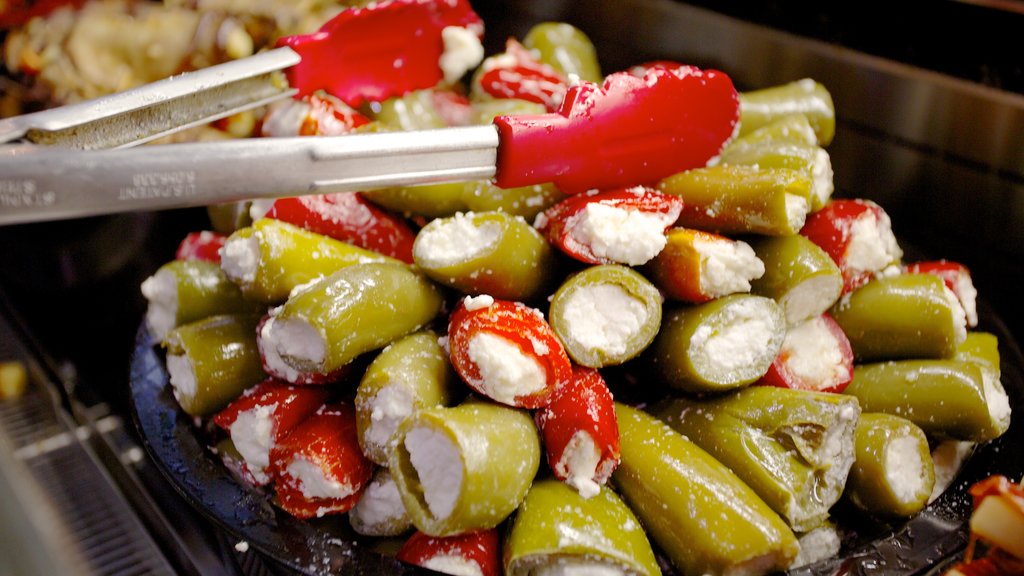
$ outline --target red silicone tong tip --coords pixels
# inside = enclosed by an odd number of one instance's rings
[[[655,67],[638,76],[625,72],[610,74],[602,85],[584,82],[569,89],[557,113],[538,115],[502,116],[494,119],[500,135],[497,184],[505,188],[553,182],[565,193],[575,193],[593,189],[606,189],[653,183],[677,172],[703,166],[718,153],[732,135],[739,119],[738,95],[729,77],[723,73],[687,67],[676,69]]]
[[[466,0],[391,0],[341,12],[312,34],[291,36],[280,39],[276,45],[290,47],[300,55],[302,61],[286,71],[289,83],[301,97],[322,89],[355,107],[366,101],[380,101],[418,89],[431,88],[444,78],[439,62],[444,50],[442,30],[450,26],[466,28],[480,37],[483,31],[483,23]]]

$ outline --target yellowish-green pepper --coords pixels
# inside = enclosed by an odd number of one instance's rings
[[[825,146],[831,143],[835,130],[835,108],[830,93],[823,85],[811,79],[807,78],[782,85],[746,92],[740,94],[740,132],[741,136],[786,116],[799,113],[807,117],[816,134],[820,145]]]
[[[765,141],[790,142],[808,145],[820,145],[817,136],[806,115],[799,112],[782,116],[756,129],[749,130],[736,137],[728,146],[741,147]]]
[[[421,216],[427,218],[447,217],[468,209],[464,198],[465,183],[442,183],[433,184],[387,188],[364,191],[360,193],[374,203],[399,213],[409,216]]]
[[[750,238],[750,245],[759,259],[764,263],[765,271],[761,277],[751,281],[751,292],[774,299],[783,308],[788,326],[793,326],[811,318],[816,318],[828,310],[840,297],[843,287],[843,278],[839,267],[824,250],[802,235]]]
[[[594,45],[584,32],[568,23],[556,22],[545,22],[533,26],[523,39],[524,46],[534,51],[542,62],[549,65],[567,77],[574,75],[588,82],[601,83],[602,77]]]
[[[447,123],[434,105],[432,88],[410,92],[402,96],[391,98],[375,105],[372,114],[374,119],[390,129],[402,131],[425,130],[445,127]]]
[[[725,148],[720,155],[720,161],[724,164],[754,166],[764,169],[791,169],[804,172],[811,177],[810,197],[812,211],[821,210],[829,200],[834,190],[832,165],[828,153],[820,146],[780,140],[763,140],[755,143],[733,144]]]
[[[872,515],[883,518],[908,517],[922,510],[928,502],[935,480],[934,470],[927,437],[922,430],[907,419],[889,414],[867,413],[861,415],[856,432],[856,457],[850,473],[846,489],[846,497],[856,506]]]

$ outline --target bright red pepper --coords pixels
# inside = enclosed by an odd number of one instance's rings
[[[538,310],[517,302],[495,300],[488,305],[467,307],[465,299],[458,304],[451,316],[448,334],[448,344],[453,368],[472,389],[501,403],[523,408],[537,408],[547,405],[555,388],[571,379],[572,369],[568,356],[553,330]],[[507,389],[521,382],[506,382],[503,377],[511,373],[504,366],[501,371],[482,368],[475,350],[474,339],[484,334],[496,337],[503,343],[513,346],[527,360],[533,360],[543,371],[543,386],[523,395]]]
[[[947,287],[955,294],[966,312],[968,327],[976,327],[978,323],[977,306],[977,291],[974,285],[969,269],[962,264],[946,260],[921,262],[905,265],[903,269],[905,273],[924,273],[938,275]]]
[[[411,263],[413,262],[412,249],[416,234],[405,220],[371,203],[355,192],[336,193],[277,199],[265,216],[277,219],[323,235]]]
[[[613,397],[600,373],[595,369],[574,365],[571,381],[557,388],[549,405],[535,412],[535,420],[544,440],[547,461],[555,476],[560,480],[568,482],[585,495],[597,485],[604,485],[620,462],[618,428]],[[586,441],[580,435],[586,435],[600,456],[592,477],[578,478],[579,471],[572,469],[575,454]]]
[[[837,199],[829,202],[823,209],[809,215],[800,233],[822,248],[838,265],[844,277],[844,294],[849,292],[865,283],[888,266],[897,262],[902,255],[891,229],[891,220],[882,208],[872,201],[861,199]],[[876,245],[877,250],[858,250],[855,246],[864,242]],[[863,253],[874,254],[868,258],[863,258]]]
[[[723,73],[711,70],[681,74],[663,69],[652,69],[639,78],[625,71],[609,75],[601,85],[582,81],[569,89],[556,114],[498,116],[494,121],[501,138],[498,155],[497,185],[506,188],[553,181],[564,193],[576,193],[595,188],[604,189],[648,185],[677,172],[703,166],[718,153],[732,135],[739,120],[738,95],[729,77]]]
[[[204,231],[188,233],[178,247],[175,254],[176,260],[201,260],[220,264],[220,250],[228,236],[212,231]]]
[[[550,113],[557,110],[569,87],[569,82],[564,76],[552,67],[539,61],[515,39],[510,38],[506,45],[505,57],[491,60],[492,65],[486,67],[479,80],[480,88],[488,94],[496,98],[515,98],[545,105]]]
[[[308,372],[296,373],[294,369],[284,366],[281,360],[272,358],[272,353],[265,343],[264,330],[271,316],[267,315],[262,318],[257,327],[257,347],[261,357],[261,364],[265,373],[272,377],[291,384],[320,386],[334,383],[340,381],[350,373],[352,364],[348,364],[332,372],[324,374],[316,372]]]
[[[824,392],[841,393],[852,381],[854,370],[854,354],[849,340],[836,321],[826,313],[790,328],[778,355],[767,372],[756,384],[786,388]]]
[[[497,529],[476,531],[449,537],[433,537],[417,531],[407,540],[396,554],[396,558],[403,562],[430,569],[445,572],[446,566],[464,564],[477,567],[481,576],[497,576],[501,575],[500,544]]]
[[[254,432],[254,430],[233,428],[241,415],[248,412],[255,418],[261,417],[258,413],[264,410],[271,423],[270,440],[266,454],[259,455],[242,453],[243,449],[239,450],[245,460],[242,466],[243,475],[254,484],[261,485],[270,481],[265,468],[269,463],[269,453],[273,446],[293,428],[319,409],[328,399],[330,391],[322,387],[295,386],[273,379],[268,379],[249,390],[212,418],[213,423],[228,432],[237,448],[252,439],[235,436]],[[261,466],[256,460],[267,459]]]
[[[345,512],[352,508],[371,479],[375,465],[363,455],[358,444],[355,411],[351,403],[338,403],[324,406],[290,431],[271,451],[271,464],[275,488],[281,507],[298,518],[320,517],[326,514]]]
[[[588,208],[599,205],[628,213],[637,212],[657,218],[660,228],[659,233],[664,233],[678,218],[684,203],[679,197],[661,193],[650,188],[636,187],[629,189],[612,190],[595,194],[580,194],[569,197],[545,211],[536,223],[538,229],[551,242],[572,258],[591,264],[623,263],[631,265],[641,264],[658,254],[651,254],[641,262],[624,262],[618,258],[613,258],[601,243],[618,244],[630,243],[627,238],[604,238],[593,230],[587,217]],[[616,230],[625,230],[619,225]]]
[[[288,46],[300,54],[302,61],[286,71],[289,84],[303,96],[322,89],[356,108],[365,101],[381,101],[413,90],[433,87],[444,78],[438,61],[445,50],[441,32],[447,26],[465,27],[480,37],[483,32],[483,23],[466,0],[389,0],[343,11],[326,23],[316,33],[286,37],[279,40],[277,46]]]

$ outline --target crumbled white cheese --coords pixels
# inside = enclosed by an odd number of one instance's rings
[[[807,532],[799,537],[800,550],[796,558],[789,568],[796,568],[812,564],[824,559],[834,557],[839,553],[841,542],[838,532],[835,528],[829,525],[825,525]]]
[[[484,576],[480,567],[476,562],[457,555],[440,554],[430,558],[423,562],[422,567],[438,572],[455,576]]]
[[[443,73],[445,81],[449,83],[454,83],[461,79],[466,72],[478,66],[484,58],[484,49],[478,35],[464,27],[447,26],[441,32],[444,50],[439,60],[439,65]]]
[[[873,211],[866,211],[857,218],[850,227],[849,240],[843,259],[845,267],[852,272],[856,273],[865,272],[877,272],[882,270],[902,256],[902,252],[891,229],[891,222],[887,216],[879,220]]]
[[[1009,427],[1011,416],[1011,408],[1008,396],[1000,381],[998,372],[987,368],[981,368],[984,394],[991,420],[995,423],[1001,431],[1005,431]]]
[[[259,406],[240,412],[232,424],[229,431],[233,444],[241,456],[245,459],[247,470],[259,484],[265,484],[269,479],[265,469],[269,466],[269,456],[275,442],[275,424],[274,415],[278,405],[274,404]]]
[[[171,269],[160,269],[152,276],[142,282],[141,291],[148,302],[146,314],[146,320],[149,330],[157,339],[162,340],[170,330],[176,327],[177,323],[178,296],[177,283],[177,277]]]
[[[404,439],[404,446],[409,455],[409,459],[417,474],[423,497],[432,516],[440,521],[446,519],[453,513],[462,491],[463,467],[460,449],[444,432],[427,427],[417,426],[407,432]]]
[[[258,269],[261,256],[260,241],[255,235],[250,237],[229,237],[221,250],[221,266],[228,278],[237,283],[244,284],[252,284],[255,280],[256,273]]]
[[[236,543],[234,547],[237,552],[244,553],[249,550],[249,543],[243,540]]]
[[[470,214],[457,213],[454,217],[435,219],[418,233],[414,246],[414,259],[430,267],[445,267],[467,261],[492,249],[501,238],[503,229],[499,222],[481,222],[479,226],[475,224]]]
[[[326,342],[322,335],[306,321],[299,319],[279,319],[271,317],[264,323],[261,332],[261,349],[268,372],[282,379],[292,382],[298,381],[302,373],[285,359],[290,357],[295,361],[316,365],[321,364],[326,356]]]
[[[811,194],[814,199],[815,206],[824,206],[828,201],[834,191],[834,174],[828,153],[822,148],[818,148],[815,153],[812,163],[811,173],[812,179]]]
[[[587,350],[601,351],[610,355],[622,354],[647,321],[649,316],[646,305],[621,287],[614,284],[594,284],[582,286],[568,295],[563,308],[563,320],[569,331],[568,337]]]
[[[609,564],[596,558],[586,557],[561,556],[555,557],[555,561],[541,565],[531,572],[532,576],[624,576],[628,573],[620,567]]]
[[[841,276],[829,274],[819,274],[800,283],[779,299],[779,303],[783,307],[787,324],[791,326],[812,318],[817,317],[827,310],[838,300],[842,293],[843,283]]]
[[[972,328],[977,326],[979,320],[977,310],[977,291],[969,274],[965,272],[958,274],[955,293],[956,293],[965,312],[967,321],[967,326]]]
[[[289,98],[273,104],[264,118],[261,129],[261,135],[267,137],[290,137],[299,136],[305,120],[312,113],[312,106],[307,102],[300,100]]]
[[[724,313],[720,322],[703,324],[695,331],[690,341],[690,353],[695,365],[706,367],[706,378],[716,378],[720,376],[731,381],[734,374],[747,374],[763,364],[766,370],[782,342],[776,331],[776,322],[770,310],[758,300],[744,300],[731,305]]]
[[[413,413],[414,406],[412,393],[406,386],[391,384],[381,388],[371,400],[370,422],[363,436],[364,442],[370,446],[378,447],[384,453],[391,453],[390,446],[398,426],[409,416]]]
[[[573,434],[563,451],[561,457],[555,466],[555,471],[565,478],[566,483],[573,487],[585,499],[597,495],[600,491],[600,486],[595,480],[597,469],[601,459],[601,452],[590,434],[582,429]]]
[[[943,440],[933,449],[931,454],[934,467],[935,479],[932,492],[929,498],[929,503],[933,502],[950,486],[966,460],[974,450],[976,444],[968,441]]]
[[[815,389],[822,390],[848,380],[850,376],[850,367],[845,364],[842,352],[825,319],[818,316],[788,329],[780,353],[788,357],[787,364],[789,371],[803,383],[812,385]]]
[[[338,482],[335,478],[328,478],[323,469],[315,463],[310,461],[301,455],[295,455],[286,467],[286,473],[294,479],[304,497],[308,499],[344,499],[354,494],[354,487],[347,483]]]
[[[678,217],[678,211],[672,214],[648,213],[638,210],[628,210],[596,202],[588,204],[582,212],[570,218],[567,227],[573,242],[588,247],[594,256],[602,261],[615,262],[632,266],[641,265],[653,258],[663,249],[667,241],[664,232]]]
[[[913,501],[925,488],[925,463],[919,451],[920,446],[916,437],[908,435],[892,439],[887,445],[885,453],[886,465],[886,481],[892,489],[895,496],[902,501]]]
[[[516,398],[541,391],[546,387],[547,377],[543,366],[533,357],[523,353],[516,344],[502,337],[486,332],[481,332],[472,337],[467,346],[467,356],[479,368],[480,380],[479,385],[483,393],[494,400],[505,404],[514,405]]]
[[[966,340],[967,334],[967,318],[966,313],[955,293],[943,283],[942,286],[945,298],[949,304],[953,317],[955,346],[958,346]]]
[[[183,355],[173,355],[169,354],[166,360],[167,368],[169,375],[169,380],[172,387],[175,398],[182,404],[187,406],[191,403],[197,392],[198,387],[195,372],[187,356]]]
[[[251,220],[255,222],[260,219],[265,217],[274,205],[277,199],[269,198],[271,199],[255,199],[250,202],[249,213]]]
[[[761,277],[765,271],[765,266],[748,243],[737,241],[705,240],[697,236],[692,244],[700,256],[701,266],[700,278],[701,292],[713,298],[733,293],[749,292],[751,287],[750,281]]]
[[[349,513],[350,522],[357,533],[369,536],[390,536],[399,534],[407,530],[412,524],[404,506],[396,483],[387,468],[381,468],[370,483],[366,487],[358,501]]]
[[[472,311],[489,307],[494,304],[494,299],[492,296],[484,294],[479,296],[466,296],[463,301],[464,306],[467,311]]]
[[[785,208],[789,230],[798,231],[803,227],[811,207],[806,197],[798,195],[786,193],[784,197]]]

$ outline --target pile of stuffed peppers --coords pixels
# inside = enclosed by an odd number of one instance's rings
[[[888,522],[915,515],[940,493],[969,447],[1001,436],[1010,423],[1009,402],[1000,384],[998,341],[978,330],[969,270],[951,261],[905,263],[885,210],[867,199],[832,199],[832,169],[825,148],[834,136],[834,107],[826,88],[812,79],[738,94],[725,74],[658,60],[620,72],[648,80],[666,74],[700,84],[693,98],[715,98],[722,117],[688,117],[722,141],[715,154],[660,181],[569,194],[553,184],[503,189],[488,181],[397,188],[210,207],[211,228],[185,237],[176,255],[143,283],[149,329],[165,349],[171,387],[182,409],[209,432],[211,451],[245,482],[300,519],[343,513],[361,536],[401,539],[398,559],[446,573],[494,575],[655,574],[766,574],[838,554],[843,527],[831,520],[836,505]],[[556,112],[576,85],[603,81],[593,46],[583,32],[565,23],[543,23],[487,59],[480,52],[467,84],[449,78],[434,88],[356,107],[323,92],[268,108],[260,121],[265,137],[411,130],[488,123],[495,117]]]

